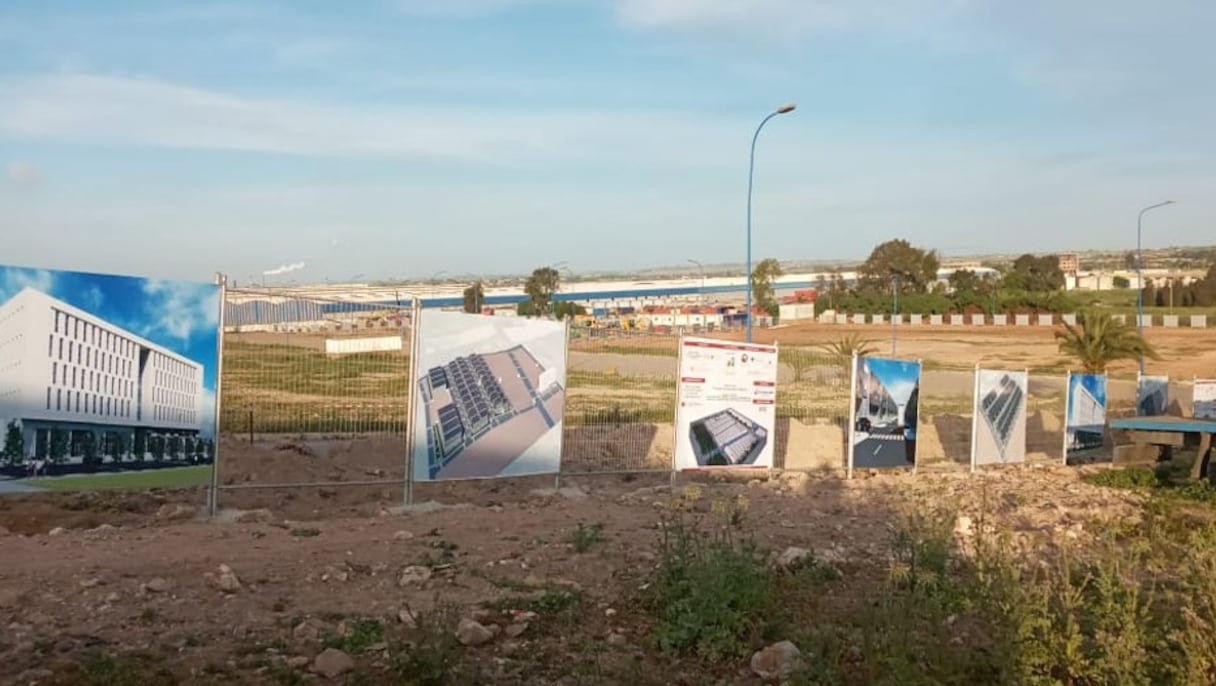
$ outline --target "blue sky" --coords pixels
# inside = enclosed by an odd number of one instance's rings
[[[1075,389],[1079,386],[1084,387],[1103,408],[1106,404],[1106,376],[1103,374],[1072,374],[1070,377],[1070,394],[1075,394]]]
[[[137,334],[157,344],[204,365],[204,390],[214,395],[215,386],[219,299],[219,288],[213,284],[147,279],[101,274],[37,269],[25,267],[0,265],[0,303],[5,302],[25,288],[33,288]]]
[[[897,404],[906,404],[913,390],[920,381],[920,362],[876,357],[865,357],[870,370],[891,396]]]
[[[207,281],[216,270],[244,282],[278,266],[305,264],[270,281],[515,273],[562,260],[574,271],[743,260],[748,145],[758,120],[784,101],[798,102],[798,110],[768,123],[757,150],[753,251],[782,259],[861,259],[877,243],[897,236],[947,253],[1134,247],[1136,211],[1165,198],[1179,201],[1146,220],[1146,246],[1212,243],[1216,51],[1209,48],[1216,7],[1210,0],[1076,2],[945,0],[418,0],[215,2],[7,0],[0,16],[0,213],[7,262]]]

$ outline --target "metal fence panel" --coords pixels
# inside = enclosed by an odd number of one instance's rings
[[[267,298],[256,290],[229,289],[225,310],[241,323],[226,323],[221,397],[219,485],[221,489],[266,488],[281,484],[401,484],[404,479],[409,394],[407,389],[413,328],[411,303],[355,303],[315,299]]]

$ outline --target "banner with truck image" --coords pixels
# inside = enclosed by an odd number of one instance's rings
[[[850,409],[849,472],[856,468],[886,468],[915,466],[919,408],[920,362],[871,356],[858,356],[853,366],[852,401]]]
[[[724,468],[769,468],[773,467],[778,361],[777,346],[690,337],[682,337],[680,342],[674,460],[676,470]]]
[[[208,482],[215,450],[219,320],[221,287],[213,284],[0,265],[0,492],[191,486]]]

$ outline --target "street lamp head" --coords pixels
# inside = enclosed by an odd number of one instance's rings
[[[776,113],[783,114],[791,112],[796,109],[796,104],[792,103],[784,104],[777,108]]]

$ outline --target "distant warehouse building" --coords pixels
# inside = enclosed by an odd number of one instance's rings
[[[80,456],[78,445],[90,435],[101,455],[105,446],[121,445],[130,450],[137,430],[156,435],[198,436],[201,424],[200,407],[203,391],[203,366],[124,329],[34,289],[26,288],[0,306],[0,420],[5,428],[14,420],[21,426],[25,457],[49,455],[52,430],[69,432],[69,456]]]

